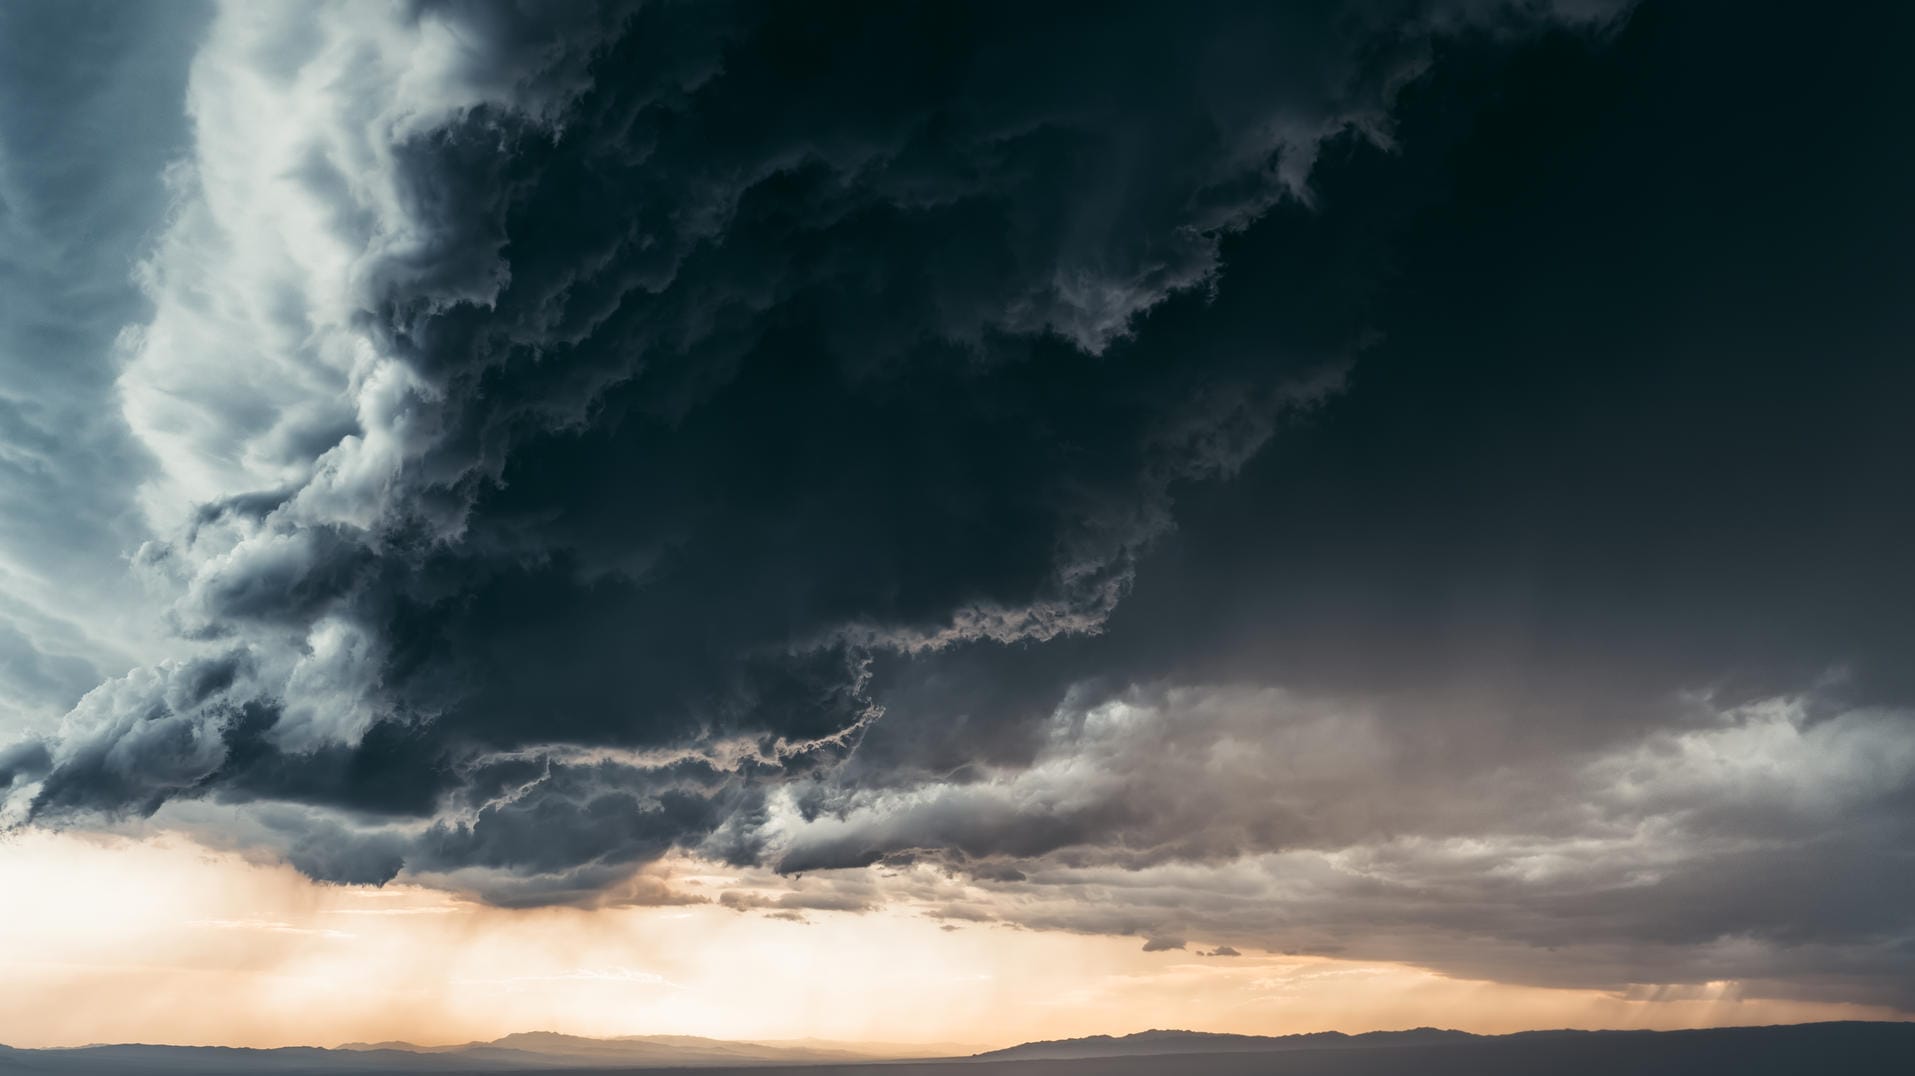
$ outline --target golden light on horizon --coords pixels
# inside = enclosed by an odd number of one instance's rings
[[[175,838],[137,840],[32,833],[0,843],[0,887],[13,914],[0,919],[0,1042],[25,1047],[128,1041],[265,1046],[401,1039],[423,1043],[463,1042],[534,1029],[585,1035],[683,1034],[750,1040],[809,1038],[987,1048],[1019,1041],[1167,1027],[1263,1034],[1441,1025],[1488,1033],[1549,1026],[1682,1027],[1895,1017],[1893,1012],[1861,1006],[1739,999],[1732,988],[1674,1000],[1459,980],[1407,965],[1266,954],[1214,959],[1185,951],[1143,953],[1138,939],[941,923],[905,906],[866,912],[807,912],[801,922],[716,905],[504,910],[413,887],[342,887],[315,884],[285,866],[255,863]]]

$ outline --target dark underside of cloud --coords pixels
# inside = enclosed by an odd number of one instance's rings
[[[489,6],[423,4],[414,17],[457,24],[523,100],[489,99],[394,139],[390,164],[419,240],[357,263],[357,330],[411,379],[387,397],[356,381],[345,427],[303,433],[304,473],[212,501],[138,560],[178,590],[171,616],[200,656],[136,670],[81,699],[58,738],[0,750],[0,777],[44,824],[238,803],[258,839],[325,881],[430,880],[512,904],[595,900],[674,851],[790,872],[930,864],[1012,904],[952,903],[949,914],[1139,935],[1150,949],[1294,948],[1419,960],[1462,973],[1555,982],[1745,981],[1776,992],[1913,1003],[1915,698],[1914,424],[1915,159],[1893,120],[1912,99],[1905,12],[1664,3],[1589,18],[1575,6],[1375,3],[1096,9],[977,5],[674,5],[532,17]],[[1125,896],[1124,876],[1205,870],[1184,897]],[[850,889],[735,904],[788,909],[868,907]],[[320,205],[353,180],[322,160],[305,180]],[[1281,857],[1307,853],[1341,873],[1294,873]],[[402,462],[360,482],[378,445]]]

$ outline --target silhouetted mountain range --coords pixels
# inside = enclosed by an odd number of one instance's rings
[[[1371,1032],[1353,1035],[1332,1031],[1279,1036],[1259,1036],[1171,1030],[1152,1030],[1119,1037],[1101,1035],[1075,1039],[1032,1042],[976,1055],[975,1060],[1071,1059],[1170,1054],[1232,1053],[1365,1046],[1412,1046],[1464,1041],[1483,1038],[1466,1032],[1420,1027],[1412,1030]]]
[[[922,1057],[935,1052],[879,1051],[832,1043],[812,1042],[802,1044],[741,1042],[689,1036],[627,1036],[601,1039],[548,1032],[520,1032],[489,1041],[445,1046],[420,1046],[404,1042],[342,1045],[339,1049],[362,1052],[396,1051],[454,1057],[467,1061],[496,1061],[522,1065],[527,1055],[551,1062],[599,1065],[646,1065],[801,1063],[872,1060],[877,1058]]]
[[[1605,1076],[1684,1076],[1711,1071],[1756,1076],[1826,1073],[1836,1076],[1902,1076],[1915,1071],[1915,1023],[1849,1022],[1691,1031],[1541,1031],[1491,1037],[1429,1028],[1352,1035],[1330,1032],[1271,1037],[1166,1031],[1031,1043],[967,1057],[914,1060],[882,1059],[864,1048],[825,1043],[761,1044],[673,1036],[593,1039],[547,1033],[523,1033],[488,1042],[436,1047],[389,1043],[271,1049],[126,1045],[37,1050],[0,1048],[0,1074],[87,1076],[158,1074],[312,1076],[478,1072],[489,1074],[565,1071],[571,1076],[644,1070],[652,1076],[681,1072],[709,1076],[774,1069],[809,1076],[952,1076],[955,1068],[976,1076],[1196,1076]]]
[[[635,1036],[601,1039],[546,1032],[524,1032],[489,1041],[439,1046],[422,1046],[406,1042],[350,1043],[337,1048],[291,1047],[270,1049],[132,1044],[102,1045],[68,1049],[20,1050],[0,1047],[0,1073],[23,1072],[71,1073],[120,1072],[242,1074],[518,1071],[585,1068],[634,1068],[795,1065],[921,1057],[930,1052],[899,1047],[882,1051],[826,1043],[772,1044],[718,1040],[686,1036]]]
[[[1351,1035],[1329,1032],[1270,1037],[1164,1031],[1025,1044],[971,1058],[991,1076],[1191,1076],[1537,1076],[1694,1076],[1701,1073],[1734,1073],[1743,1076],[1825,1073],[1835,1076],[1883,1076],[1915,1072],[1915,1023],[1832,1022],[1816,1024],[1681,1031],[1534,1031],[1492,1037],[1430,1028]],[[938,1076],[928,1064],[886,1065],[886,1076]]]

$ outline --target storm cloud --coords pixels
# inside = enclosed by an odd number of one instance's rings
[[[36,280],[132,280],[96,309],[67,406],[86,435],[0,486],[23,504],[50,474],[83,489],[65,518],[146,616],[111,649],[13,611],[0,624],[14,745],[0,751],[0,793],[14,825],[167,825],[276,854],[326,882],[420,881],[512,905],[692,899],[644,871],[674,856],[724,862],[757,880],[723,902],[750,912],[855,911],[907,899],[949,919],[1139,936],[1148,950],[1349,952],[1487,978],[1645,989],[1731,979],[1758,993],[1915,1003],[1906,901],[1915,806],[1909,483],[1911,157],[1880,116],[1914,87],[1892,51],[1907,18],[1664,4],[1372,3],[1025,9],[1013,5],[226,5],[169,53],[181,133],[145,148],[152,204],[105,189],[73,213],[116,206],[123,273],[55,263],[14,270]],[[49,579],[78,574],[46,535],[13,541]],[[7,431],[7,467],[49,436],[39,418]],[[7,336],[9,369],[40,365]]]

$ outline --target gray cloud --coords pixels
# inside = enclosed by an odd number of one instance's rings
[[[1807,700],[1777,701],[1724,711],[1698,700],[1693,721],[1586,751],[1555,748],[1534,759],[1508,751],[1509,735],[1487,735],[1453,719],[1407,735],[1404,722],[1267,689],[1178,690],[1133,695],[1086,712],[1060,711],[1034,764],[975,774],[970,781],[885,791],[855,790],[831,809],[780,807],[784,866],[817,881],[872,862],[897,872],[889,898],[918,900],[935,914],[1088,932],[1227,939],[1231,946],[1427,961],[1459,975],[1622,990],[1640,984],[1742,980],[1757,994],[1822,981],[1822,995],[1907,1002],[1915,993],[1896,955],[1909,943],[1906,913],[1877,896],[1905,884],[1909,791],[1915,784],[1915,735],[1906,712],[1858,711],[1818,717]],[[1444,751],[1446,739],[1470,745],[1467,752]],[[926,876],[955,878],[920,891]]]

